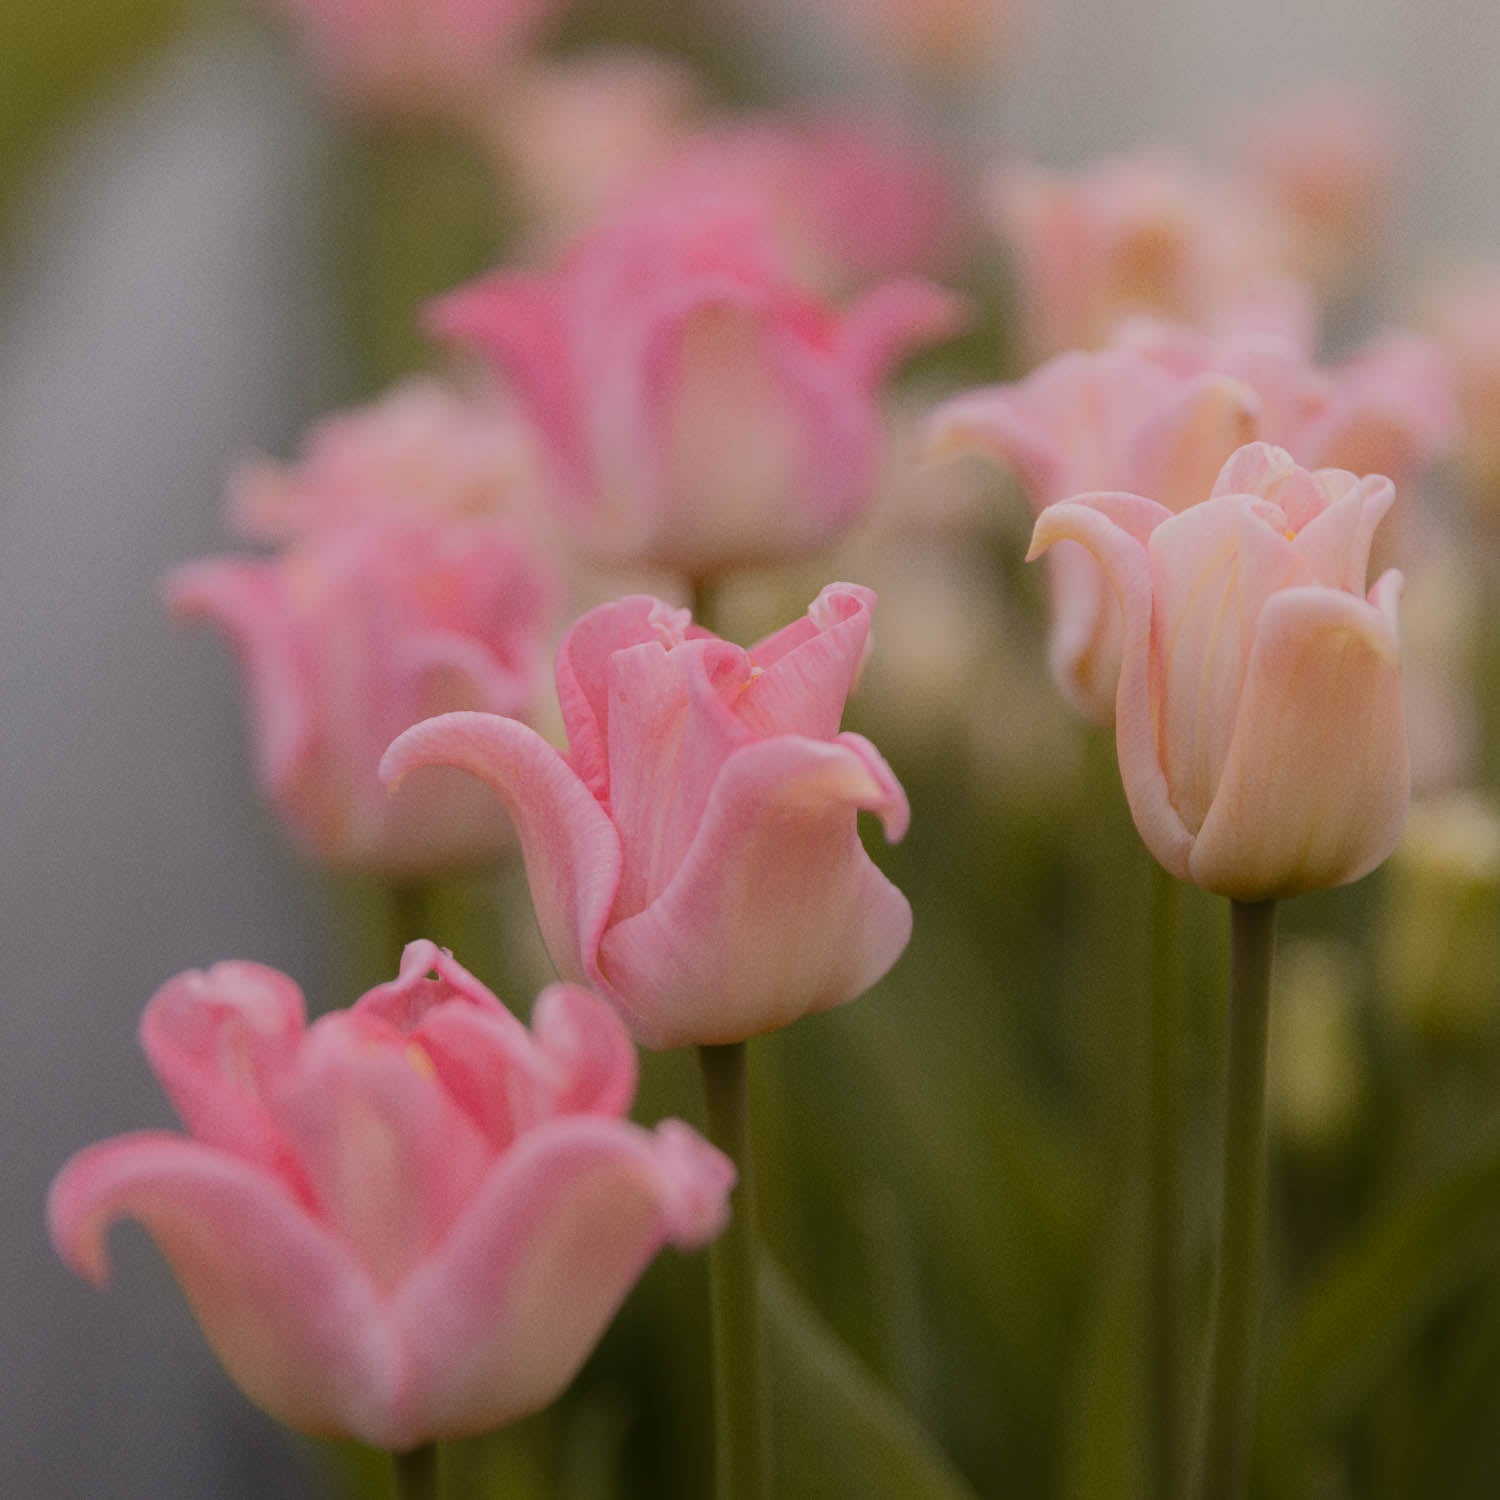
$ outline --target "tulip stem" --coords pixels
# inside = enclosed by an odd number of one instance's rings
[[[403,1452],[392,1452],[393,1494],[395,1500],[437,1500],[441,1492],[439,1477],[439,1453],[437,1443],[431,1442]]]
[[[1275,932],[1275,902],[1232,902],[1223,1188],[1212,1343],[1207,1388],[1206,1430],[1198,1494],[1205,1500],[1242,1500],[1248,1483],[1266,1235],[1266,1074],[1271,975]]]
[[[710,1140],[730,1157],[739,1172],[734,1213],[727,1230],[711,1248],[710,1264],[714,1376],[716,1483],[717,1500],[766,1500],[769,1490],[767,1395],[763,1373],[761,1316],[758,1287],[755,1202],[748,1091],[747,1043],[699,1046]]]
[[[1162,1500],[1176,1500],[1182,1481],[1182,1398],[1181,1365],[1183,1286],[1180,1241],[1183,1193],[1181,1140],[1182,1034],[1183,1019],[1182,884],[1153,861],[1148,1011],[1147,1080],[1150,1263],[1148,1376],[1154,1493]]]

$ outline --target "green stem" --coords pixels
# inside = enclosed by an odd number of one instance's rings
[[[406,944],[416,939],[433,936],[427,930],[430,916],[429,887],[422,881],[393,881],[388,886],[387,949],[390,975],[396,974]]]
[[[1182,886],[1153,860],[1148,1011],[1147,1082],[1150,1271],[1148,1340],[1150,1427],[1155,1494],[1162,1500],[1176,1500],[1182,1481],[1181,1351],[1183,1320],[1183,1291],[1180,1234],[1183,1196],[1182,1159],[1183,1112],[1181,1107],[1183,1001]]]
[[[758,1297],[755,1199],[749,1111],[746,1042],[698,1048],[706,1101],[709,1138],[734,1161],[739,1174],[735,1210],[728,1229],[712,1247],[710,1265],[714,1367],[716,1491],[719,1500],[766,1500],[769,1494],[767,1395],[763,1373],[761,1312]]]
[[[439,1470],[439,1452],[437,1444],[431,1442],[404,1452],[391,1454],[393,1500],[437,1500],[441,1493]]]
[[[1207,1387],[1207,1422],[1199,1491],[1202,1500],[1242,1500],[1248,1481],[1266,1233],[1266,1067],[1271,975],[1275,928],[1275,902],[1235,903],[1232,910],[1223,1193],[1212,1348]]]

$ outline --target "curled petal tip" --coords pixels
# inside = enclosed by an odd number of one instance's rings
[[[729,1221],[729,1195],[739,1178],[735,1166],[729,1158],[680,1121],[672,1119],[661,1122],[652,1134],[668,1238],[681,1249],[695,1249],[718,1237]]]

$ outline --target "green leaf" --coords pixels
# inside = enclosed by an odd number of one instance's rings
[[[773,1399],[774,1464],[778,1479],[774,1493],[788,1500],[940,1500],[976,1500],[975,1492],[910,1416],[837,1337],[779,1267],[763,1257],[761,1284],[765,1307]]]
[[[1468,1155],[1439,1178],[1403,1197],[1362,1232],[1303,1300],[1301,1307],[1274,1345],[1260,1430],[1266,1476],[1274,1493],[1301,1493],[1301,1468],[1310,1445],[1350,1414],[1408,1352],[1435,1314],[1495,1262],[1500,1241],[1500,1129],[1491,1126]]]

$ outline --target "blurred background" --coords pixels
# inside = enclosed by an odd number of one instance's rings
[[[41,1208],[51,1174],[84,1141],[171,1118],[133,1039],[143,1001],[176,971],[237,955],[286,969],[320,1008],[353,1000],[358,898],[303,863],[264,814],[248,770],[239,694],[220,642],[173,627],[158,594],[166,567],[224,547],[224,476],[246,453],[290,454],[308,422],[430,359],[409,323],[417,303],[495,260],[508,230],[482,167],[444,143],[363,130],[323,100],[275,19],[246,0],[8,0],[0,10],[0,910],[5,987],[0,1089],[8,1211],[0,1243],[0,1474],[14,1496],[294,1497],[360,1481],[359,1459],[290,1439],[228,1386],[145,1236],[120,1232],[114,1290],[101,1298],[65,1271],[47,1244]],[[857,720],[890,754],[915,805],[910,840],[878,856],[915,904],[918,936],[900,968],[865,1001],[766,1042],[759,1057],[767,1240],[820,1311],[810,1365],[851,1358],[880,1385],[851,1418],[890,1428],[880,1401],[899,1397],[957,1485],[985,1495],[1127,1494],[1134,1429],[1128,1212],[1110,1197],[1115,1124],[1128,1116],[1130,1024],[1117,1010],[1142,862],[1103,756],[1066,717],[1047,684],[1019,556],[1027,522],[1019,505],[973,568],[1003,594],[974,724],[900,737],[875,679]],[[1160,139],[1212,160],[1247,114],[1329,76],[1364,88],[1394,114],[1403,166],[1390,232],[1373,240],[1351,327],[1413,314],[1417,283],[1473,251],[1500,258],[1500,9],[1485,0],[1323,0],[1273,9],[1209,0],[1018,3],[1013,37],[983,72],[937,79],[837,45],[797,0],[656,6],[579,6],[554,50],[614,37],[680,47],[727,99],[763,104],[837,96],[929,132],[966,172],[1012,157],[1063,167]],[[1268,1417],[1313,1394],[1294,1460],[1265,1460],[1279,1495],[1478,1495],[1500,1487],[1500,1173],[1476,1160],[1437,1216],[1361,1243],[1390,1185],[1449,1192],[1453,1148],[1493,1125],[1494,984],[1474,1033],[1397,1052],[1378,1018],[1370,948],[1390,881],[1297,904],[1283,974],[1315,1018],[1305,1118],[1278,1147],[1280,1205],[1297,1227],[1273,1259],[1296,1368],[1271,1367]],[[700,1496],[704,1467],[700,1267],[663,1258],[568,1404],[484,1453],[500,1494]],[[1217,981],[1205,981],[1193,1022],[1192,1110],[1210,1115],[1218,1057]],[[1445,1435],[1419,1393],[1440,1379],[1464,1459],[1439,1487],[1409,1488]],[[918,373],[933,392],[1002,375],[1003,310],[990,345]],[[671,1058],[651,1060],[641,1115],[695,1111],[690,1077]],[[531,937],[506,934],[508,998],[528,997],[546,970]],[[1194,975],[1216,972],[1222,914],[1195,902]],[[1427,1135],[1406,1128],[1414,1074],[1452,1107]],[[1422,1283],[1352,1352],[1341,1341],[1400,1282]],[[806,1495],[867,1493],[808,1458]],[[1332,1291],[1318,1278],[1351,1244],[1362,1258]],[[1203,1241],[1207,1189],[1189,1206],[1191,1243]],[[1455,1354],[1441,1340],[1457,1321],[1481,1330]]]

